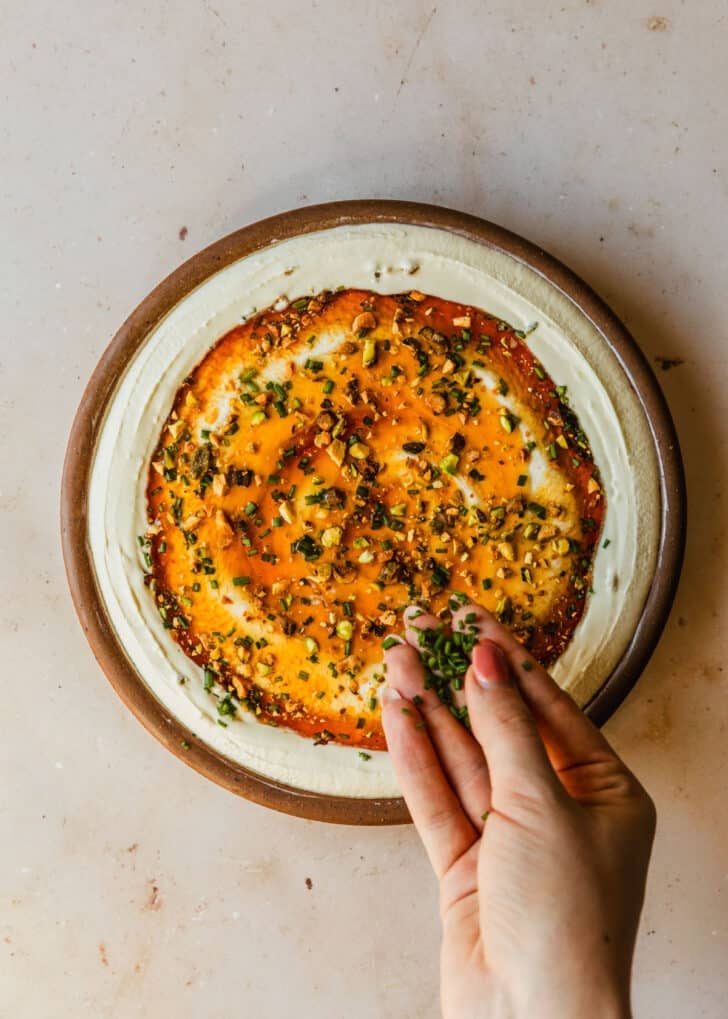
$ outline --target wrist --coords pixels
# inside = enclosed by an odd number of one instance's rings
[[[585,1015],[592,1019],[631,1019],[632,1014],[628,996],[617,989],[601,991],[595,991],[589,988],[584,988],[583,993],[577,996],[567,993],[564,997],[556,996],[550,1001],[546,1009],[541,1010],[541,1006],[536,1003],[523,1012],[523,1019],[531,1019],[536,1013],[543,1019],[584,1019]],[[533,1012],[535,1006],[539,1011]],[[520,1019],[521,1013],[517,1013]]]
[[[523,994],[524,987],[514,994],[501,995],[501,1008],[496,1014],[504,1019],[532,1019],[537,1016],[541,1019],[583,1019],[587,1016],[591,1019],[632,1019],[629,988],[616,982],[610,983],[593,982],[586,976],[576,985],[568,981],[562,985],[558,981]]]

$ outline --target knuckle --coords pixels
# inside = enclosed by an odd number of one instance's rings
[[[646,795],[645,791],[632,773],[622,766],[620,762],[615,762],[616,768],[612,780],[613,788],[615,792],[625,799],[632,800],[641,806],[643,805],[643,799]]]
[[[531,820],[546,817],[552,820],[564,804],[564,799],[559,794],[558,788],[551,783],[545,783],[533,776],[524,776],[520,773],[507,776],[503,783],[502,792],[503,797],[507,799],[508,808],[510,813],[521,820]]]
[[[509,689],[503,692],[508,695],[498,699],[498,703],[494,705],[492,710],[495,721],[502,729],[507,730],[511,736],[523,731],[535,733],[535,727],[527,715],[525,707],[521,701],[514,696]]]
[[[654,832],[657,820],[657,811],[655,803],[653,799],[640,783],[635,780],[637,787],[636,797],[638,801],[642,817],[650,830]]]
[[[433,832],[438,832],[448,828],[453,823],[453,809],[448,805],[438,805],[433,803],[427,813],[425,820],[426,827]]]
[[[616,756],[606,767],[609,773],[609,783],[611,791],[624,801],[633,803],[639,815],[645,822],[654,826],[656,819],[656,808],[652,798],[636,777]]]
[[[547,687],[543,695],[545,709],[550,713],[560,713],[572,710],[574,705],[572,698],[556,683],[548,673],[545,674],[553,681]]]
[[[487,766],[481,755],[478,759],[461,761],[458,771],[458,787],[461,794],[461,798],[467,798],[470,793],[476,790],[480,791],[484,786],[487,788],[489,784],[489,774]]]
[[[435,719],[436,721],[445,720],[445,716],[452,717],[449,712],[447,705],[440,701],[436,694],[433,694],[432,691],[428,691],[422,701],[418,706],[422,715],[429,720]]]

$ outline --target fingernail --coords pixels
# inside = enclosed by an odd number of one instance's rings
[[[409,621],[413,620],[422,615],[425,614],[425,610],[421,607],[416,605],[409,605],[405,610],[404,615],[408,622]]]
[[[391,686],[384,686],[381,693],[381,700],[385,703],[392,703],[402,699],[401,693]]]
[[[473,672],[476,680],[480,686],[486,689],[511,684],[512,680],[506,659],[500,647],[491,641],[483,641],[474,648],[472,659]]]

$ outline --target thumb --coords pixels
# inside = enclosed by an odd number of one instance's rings
[[[473,732],[484,751],[490,773],[494,804],[503,803],[514,794],[541,797],[545,794],[559,794],[561,788],[552,769],[532,715],[517,689],[507,659],[498,645],[486,639],[473,649],[471,666],[466,677],[465,689],[469,718]]]

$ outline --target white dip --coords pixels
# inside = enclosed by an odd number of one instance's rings
[[[485,309],[524,331],[538,323],[526,342],[557,384],[567,385],[569,399],[591,444],[606,492],[607,510],[603,536],[611,543],[596,554],[593,590],[571,644],[553,670],[557,680],[583,704],[599,688],[627,648],[652,579],[655,554],[655,522],[659,504],[653,448],[643,414],[624,374],[594,326],[553,286],[511,257],[446,231],[389,224],[334,228],[281,242],[222,269],[181,301],[154,329],[127,368],[110,403],[95,452],[89,491],[89,540],[98,583],[110,619],[135,669],[166,709],[203,740],[225,756],[275,780],[307,790],[354,797],[386,797],[400,794],[387,753],[374,751],[370,760],[362,760],[355,749],[333,744],[319,746],[289,730],[257,724],[246,712],[223,728],[218,725],[215,703],[202,688],[201,671],[179,648],[163,625],[144,582],[136,536],[146,531],[145,490],[149,460],[182,380],[221,336],[252,313],[278,302],[342,285],[392,293],[411,289]]]

